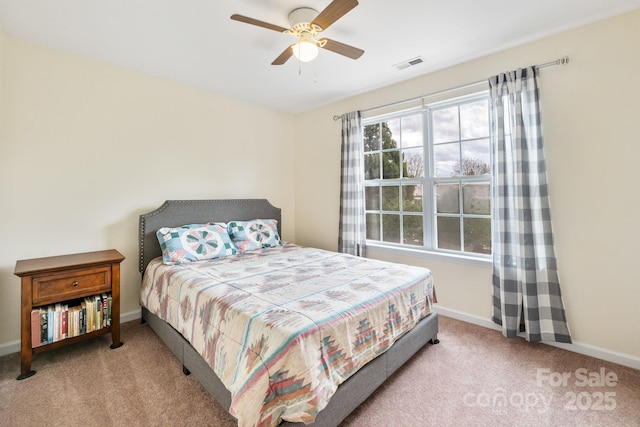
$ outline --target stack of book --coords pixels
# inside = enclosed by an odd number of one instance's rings
[[[54,305],[45,306],[33,309],[31,313],[32,347],[36,347],[87,333],[111,326],[112,315],[111,317],[112,299],[111,294],[101,294],[79,300],[72,301],[68,304],[59,303]]]

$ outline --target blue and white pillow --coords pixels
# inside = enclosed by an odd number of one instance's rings
[[[158,230],[156,234],[162,250],[163,263],[170,265],[183,263],[217,258],[235,254],[237,253],[236,246],[232,243],[225,223],[208,223],[206,224],[190,224],[175,228],[169,228],[165,227]]]
[[[240,253],[250,250],[283,245],[278,232],[277,225],[277,220],[273,219],[255,219],[248,221],[232,221],[228,223],[228,233]]]

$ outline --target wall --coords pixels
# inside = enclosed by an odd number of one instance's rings
[[[283,209],[283,238],[294,241],[293,166],[293,115],[269,110],[124,69],[2,35],[2,73],[0,149],[0,211],[3,242],[0,249],[0,355],[3,347],[15,351],[19,337],[20,281],[13,274],[15,260],[116,247],[126,257],[121,270],[122,313],[131,317],[139,313],[138,298],[140,276],[137,270],[137,236],[138,216],[159,206],[165,199],[206,198],[266,198]]]
[[[640,83],[635,76],[640,68],[640,10],[352,98],[294,117],[12,38],[0,33],[0,225],[4,243],[0,248],[0,355],[4,349],[16,350],[19,337],[19,279],[12,274],[17,259],[115,247],[127,257],[122,270],[123,313],[136,314],[140,276],[137,271],[137,216],[175,198],[266,197],[283,209],[284,239],[331,250],[337,248],[340,146],[340,122],[331,120],[334,114],[373,107],[477,81],[502,71],[570,56],[569,66],[544,69],[541,77],[545,137],[560,277],[571,330],[576,342],[640,359],[640,325],[633,314],[640,297],[640,274],[635,267],[640,254],[640,195],[632,184],[640,151],[635,124],[639,116]],[[373,257],[427,266],[434,271],[441,307],[476,319],[487,320],[491,317],[490,269],[369,251]],[[247,116],[256,126],[245,127]]]
[[[601,349],[611,354],[621,354],[640,366],[640,324],[635,315],[640,297],[640,274],[637,267],[640,253],[640,195],[635,184],[640,153],[637,126],[639,117],[640,82],[637,77],[640,59],[640,10],[586,26],[339,102],[299,115],[296,120],[296,232],[298,243],[336,250],[339,206],[340,121],[334,122],[332,116],[355,110],[362,110],[478,81],[500,72],[534,64],[540,64],[568,55],[571,59],[569,65],[543,69],[541,73],[541,93],[550,193],[561,284],[569,323],[574,339],[584,348]],[[427,266],[434,272],[440,306],[454,313],[488,323],[491,316],[491,269],[421,258],[392,256],[380,251],[369,250],[371,257]]]

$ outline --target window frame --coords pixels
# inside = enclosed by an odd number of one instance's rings
[[[407,178],[402,176],[403,154],[405,147],[400,133],[397,149],[400,155],[400,178],[384,179],[382,165],[383,159],[382,152],[391,150],[383,150],[383,140],[381,131],[379,150],[366,152],[380,152],[379,179],[364,179],[364,188],[366,193],[368,187],[379,188],[379,210],[365,208],[366,214],[378,214],[378,240],[367,239],[367,246],[386,252],[398,253],[433,259],[439,259],[483,266],[489,265],[493,255],[465,251],[464,218],[489,218],[493,230],[492,214],[484,215],[464,213],[464,188],[465,184],[481,183],[489,185],[489,196],[491,200],[493,183],[492,174],[492,134],[491,117],[487,109],[487,116],[489,127],[489,136],[476,139],[489,139],[489,158],[491,173],[482,175],[435,177],[434,144],[432,111],[449,107],[485,100],[490,105],[488,89],[468,94],[410,108],[387,112],[362,119],[362,133],[364,142],[365,127],[396,119],[400,120],[404,117],[420,113],[422,120],[422,149],[424,169],[421,178]],[[460,251],[438,248],[438,240],[436,218],[448,216],[460,219]],[[448,182],[456,183],[459,187],[458,196],[459,212],[451,215],[436,212],[436,184]],[[403,243],[404,236],[404,216],[422,216],[423,232],[422,246]],[[402,187],[408,185],[422,185],[422,212],[404,212],[402,204]],[[383,214],[400,215],[399,228],[400,243],[383,241]],[[389,211],[383,210],[381,193],[384,186],[394,186],[399,188],[398,211]],[[463,140],[461,134],[458,143],[462,154],[462,142],[471,140]],[[363,151],[363,159],[367,157]],[[460,155],[460,161],[464,158]],[[461,125],[458,121],[459,130]]]

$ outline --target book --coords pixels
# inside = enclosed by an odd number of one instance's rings
[[[95,315],[94,321],[95,321],[94,329],[97,330],[101,329],[102,325],[101,324],[102,303],[100,295],[95,295],[94,299],[95,301],[94,305]]]
[[[70,329],[71,333],[71,337],[74,337],[78,335],[77,326],[78,328],[78,306],[75,306],[70,309],[71,325]]]
[[[61,340],[62,317],[62,305],[56,302],[54,310],[54,322],[53,341],[56,342]]]
[[[112,295],[110,294],[108,294],[107,300],[108,298],[107,316],[108,322],[108,326],[111,326],[112,322]]]
[[[88,316],[87,323],[87,333],[91,332],[94,330],[95,326],[95,304],[93,299],[89,298],[87,298],[87,312]]]
[[[79,319],[80,307],[78,306],[74,306],[71,311],[72,315],[72,336],[78,336],[79,334]]]
[[[79,333],[82,334],[86,333],[86,302],[82,300],[81,304],[81,308],[79,314],[80,319],[79,320]]]
[[[73,306],[69,307],[67,305],[66,315],[67,319],[66,324],[66,338],[72,338],[74,335],[73,330],[74,326],[73,321],[73,314],[74,308]]]
[[[103,328],[109,326],[108,323],[107,308],[108,310],[108,301],[107,296],[104,292],[101,297],[102,307],[102,326]]]
[[[46,309],[40,308],[40,343],[45,345],[48,341],[48,329],[47,324],[48,318],[48,314]]]
[[[61,317],[61,339],[66,339],[68,335],[68,304],[67,306],[66,304],[62,306]]]
[[[55,326],[54,321],[54,307],[50,305],[47,309],[48,318],[47,321],[47,342],[52,344],[53,340],[54,330]]]
[[[33,309],[31,312],[31,323],[32,347],[36,347],[40,346],[41,342],[41,338],[40,315],[40,309]]]
[[[85,299],[86,313],[85,320],[85,333],[89,333],[93,331],[93,301],[88,297],[86,298]]]

